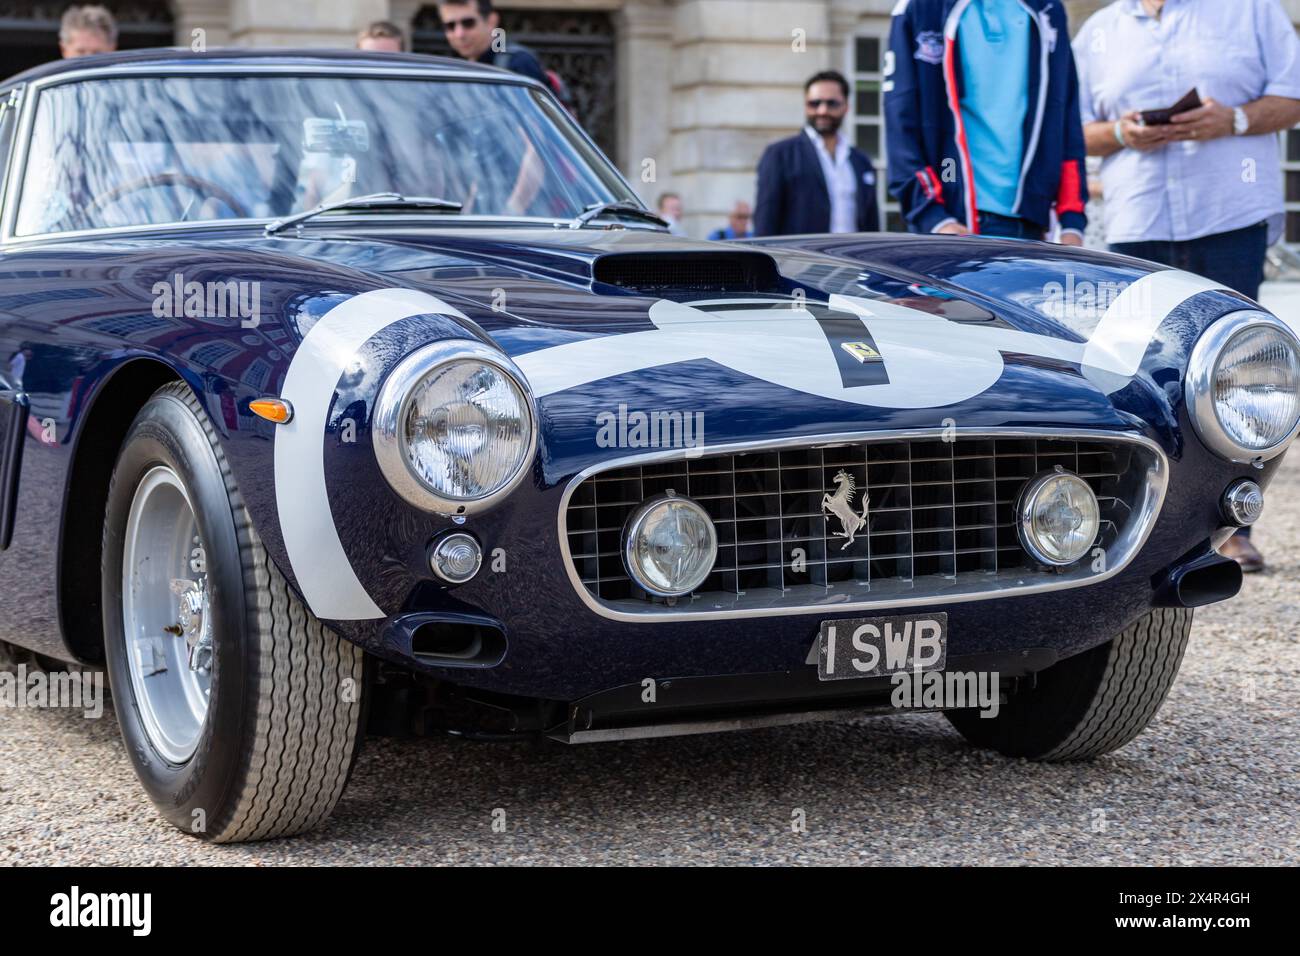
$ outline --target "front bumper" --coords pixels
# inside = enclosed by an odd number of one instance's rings
[[[395,574],[375,578],[383,606],[401,609],[387,621],[333,623],[339,632],[378,656],[415,671],[471,689],[571,702],[640,682],[742,675],[791,675],[793,688],[816,670],[807,660],[822,621],[879,613],[832,607],[776,616],[741,616],[688,620],[614,621],[592,609],[570,579],[556,528],[565,486],[524,486],[497,509],[464,525],[479,537],[485,552],[484,570],[470,583],[450,590],[428,579],[415,580]],[[1176,439],[1160,445],[1169,463],[1169,484],[1161,510],[1146,540],[1122,571],[1080,586],[974,600],[934,601],[913,609],[948,613],[950,659],[989,656],[1032,660],[1036,669],[1106,642],[1152,608],[1184,600],[1169,584],[1171,570],[1212,559],[1210,539],[1223,524],[1217,505],[1224,488],[1241,477],[1252,477],[1264,486],[1281,459],[1257,469],[1223,462],[1194,441],[1185,443]],[[417,655],[402,621],[412,614],[473,620],[499,634],[499,642],[488,656],[450,661]],[[370,525],[390,528],[389,538],[377,544],[407,557],[409,567],[420,567],[429,536],[439,530],[407,519]]]

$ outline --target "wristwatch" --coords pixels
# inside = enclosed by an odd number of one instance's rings
[[[1233,109],[1234,119],[1234,135],[1238,136],[1242,136],[1246,134],[1250,125],[1250,120],[1243,108],[1237,107]]]

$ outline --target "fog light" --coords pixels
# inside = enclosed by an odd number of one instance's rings
[[[1085,480],[1058,467],[1054,471],[1038,476],[1027,485],[1020,499],[1018,510],[1019,533],[1022,544],[1031,555],[1042,563],[1059,566],[1072,564],[1087,554],[1096,538],[1100,525],[1099,507],[1095,494]]]
[[[1222,511],[1225,518],[1237,527],[1249,526],[1256,522],[1262,513],[1263,503],[1262,489],[1255,481],[1244,479],[1234,483],[1225,491],[1222,502]]]
[[[470,580],[478,573],[482,559],[481,547],[473,537],[464,533],[455,533],[439,539],[432,550],[430,557],[431,568],[437,576],[452,584],[462,584]]]
[[[629,574],[647,593],[662,597],[678,597],[688,594],[703,583],[712,569],[717,553],[716,530],[710,517],[700,505],[669,490],[664,495],[653,498],[641,505],[630,517],[624,531],[624,562]]]

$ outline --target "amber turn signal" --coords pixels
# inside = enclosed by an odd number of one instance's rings
[[[262,418],[277,424],[287,424],[293,419],[293,409],[291,403],[275,398],[259,398],[251,401],[249,405],[250,411]]]

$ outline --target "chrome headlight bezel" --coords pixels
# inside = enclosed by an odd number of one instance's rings
[[[1018,536],[1023,548],[1035,560],[1044,565],[1061,568],[1076,564],[1089,554],[1096,542],[1101,525],[1100,506],[1093,488],[1082,477],[1059,467],[1040,473],[1030,480],[1021,490],[1016,506]],[[1086,491],[1091,504],[1092,534],[1078,554],[1068,558],[1056,557],[1048,553],[1039,538],[1034,519],[1040,497],[1051,483],[1068,479]]]
[[[371,429],[373,449],[381,471],[388,483],[404,500],[422,510],[445,516],[464,516],[487,510],[510,494],[529,472],[536,454],[538,437],[536,402],[523,373],[505,354],[476,340],[454,339],[423,346],[405,357],[390,371],[381,385],[375,402]],[[525,450],[516,469],[506,481],[488,494],[474,498],[461,498],[444,495],[426,483],[411,467],[407,454],[407,444],[402,424],[420,382],[444,366],[463,361],[476,362],[491,367],[511,381],[522,395],[527,429]]]
[[[624,566],[633,582],[653,596],[663,598],[679,598],[688,595],[702,585],[712,571],[717,559],[718,541],[716,527],[712,518],[699,503],[688,497],[668,492],[651,496],[633,511],[628,518],[622,533],[622,551]],[[689,587],[677,590],[662,589],[648,580],[636,559],[636,545],[642,529],[651,514],[659,508],[669,503],[686,508],[702,518],[707,531],[708,545],[704,553],[708,556],[707,564],[702,564],[703,570]]]
[[[1213,385],[1220,358],[1233,339],[1244,331],[1261,326],[1269,327],[1288,339],[1300,356],[1300,340],[1288,325],[1270,314],[1255,310],[1242,310],[1227,315],[1215,321],[1204,330],[1192,350],[1184,380],[1184,398],[1191,424],[1203,443],[1216,454],[1234,463],[1245,464],[1273,459],[1286,450],[1300,431],[1300,414],[1287,435],[1263,449],[1253,449],[1238,443],[1223,426],[1215,407]]]

